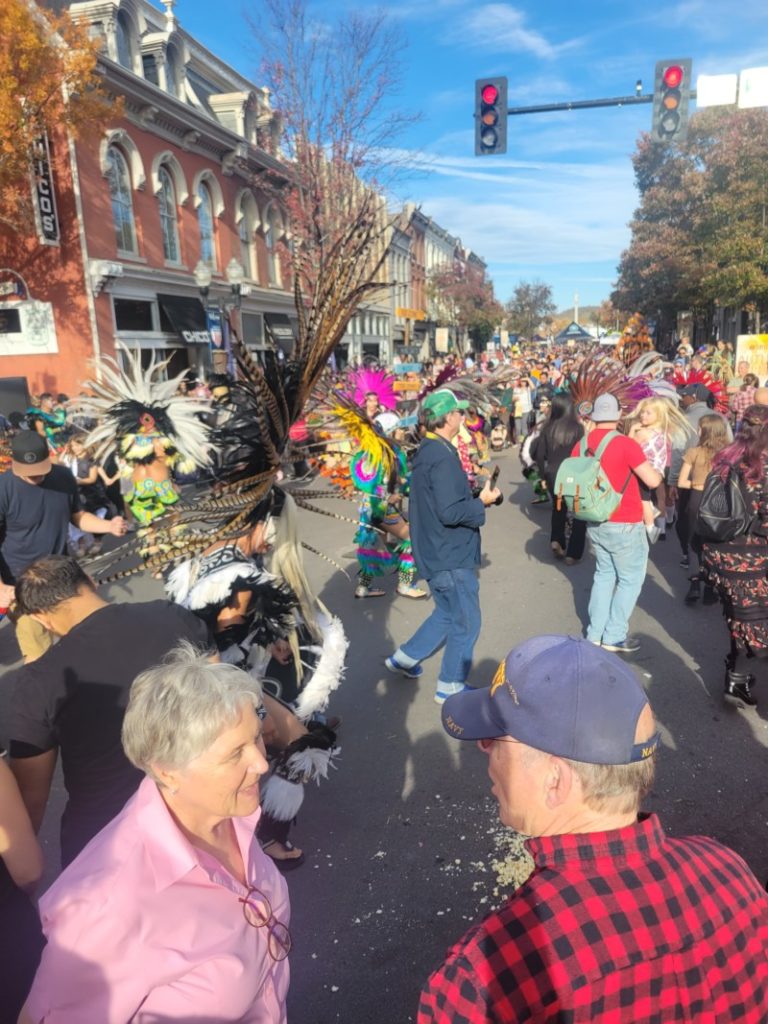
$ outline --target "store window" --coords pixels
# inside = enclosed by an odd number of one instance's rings
[[[113,298],[116,331],[121,332],[150,332],[154,330],[153,313],[153,303],[148,301],[122,298]]]
[[[116,146],[110,146],[107,155],[107,172],[106,177],[109,187],[117,249],[119,253],[137,254],[137,247],[135,225],[131,191],[131,181],[127,162],[122,152]]]

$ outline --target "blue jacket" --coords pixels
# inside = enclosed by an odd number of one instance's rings
[[[455,448],[446,440],[426,438],[421,444],[414,458],[409,503],[410,530],[416,564],[423,577],[428,580],[440,571],[463,568],[477,568],[481,558],[480,527],[485,523],[485,507],[479,498],[473,498],[468,481]]]

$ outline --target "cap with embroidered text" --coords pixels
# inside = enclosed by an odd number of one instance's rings
[[[447,698],[442,708],[442,724],[449,735],[462,740],[490,739],[508,736],[546,753],[587,763],[622,765],[646,760],[656,751],[660,738],[658,732],[642,742],[636,742],[637,721],[649,701],[633,670],[617,656],[582,638],[546,634],[528,640],[513,648],[501,664],[488,688],[465,691]]]

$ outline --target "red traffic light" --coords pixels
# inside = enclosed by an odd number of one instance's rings
[[[672,65],[666,69],[663,75],[663,82],[664,86],[671,89],[675,89],[679,87],[684,77],[683,69],[677,65]]]
[[[506,76],[488,76],[475,80],[474,99],[475,143],[475,155],[480,156],[506,153],[507,146],[508,84]]]
[[[692,76],[692,60],[688,58],[670,58],[656,63],[654,86],[652,129],[652,137],[657,141],[665,143],[683,143],[687,137],[688,113]]]

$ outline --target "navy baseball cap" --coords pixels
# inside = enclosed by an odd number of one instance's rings
[[[461,740],[489,739],[508,736],[546,753],[586,763],[620,765],[643,761],[655,753],[661,739],[658,732],[642,743],[635,743],[637,722],[649,700],[633,671],[617,656],[582,638],[557,635],[545,635],[529,639],[512,649],[499,666],[489,688],[463,691],[448,698],[442,706],[443,727],[449,735]]]

